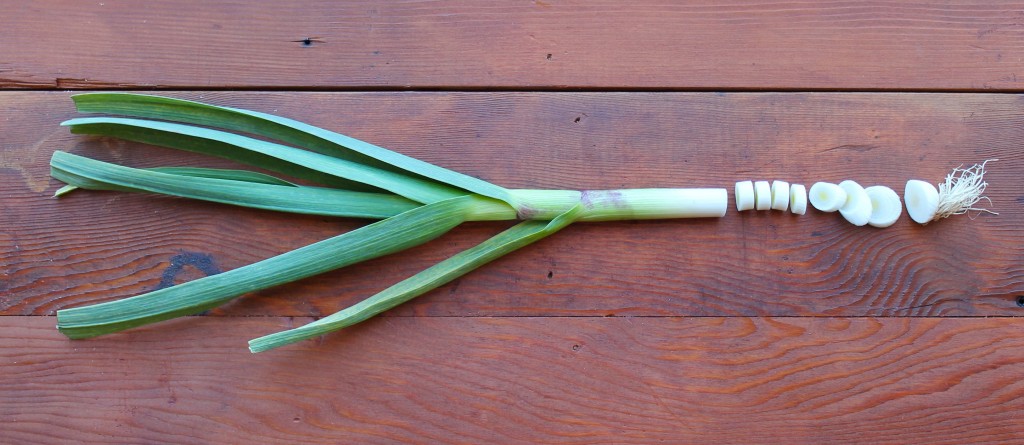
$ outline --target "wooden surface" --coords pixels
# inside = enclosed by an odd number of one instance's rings
[[[1024,63],[1024,4],[1008,2],[617,3],[367,2],[282,4],[266,2],[191,5],[108,2],[17,2],[1,6],[0,119],[0,443],[1007,443],[1024,442],[1018,423],[1024,392],[1024,101],[1016,75]],[[358,327],[272,352],[249,355],[245,341],[332,313],[501,230],[508,223],[471,223],[421,248],[244,297],[209,313],[88,341],[68,341],[54,329],[56,309],[119,298],[240,266],[360,226],[362,221],[291,215],[134,194],[78,192],[56,201],[46,162],[58,149],[134,166],[181,165],[231,166],[222,161],[120,141],[73,136],[57,124],[75,114],[66,89],[139,89],[173,88],[164,94],[295,117],[512,188],[730,187],[737,180],[782,179],[805,184],[846,179],[896,188],[912,177],[938,183],[951,168],[991,158],[988,196],[997,215],[961,216],[922,227],[904,217],[890,229],[854,228],[832,213],[735,212],[721,219],[578,224]]]
[[[937,181],[960,163],[992,158],[989,196],[1000,215],[954,218],[922,228],[905,217],[887,230],[855,229],[836,214],[731,211],[722,219],[580,224],[397,310],[402,315],[667,315],[818,316],[1021,315],[1014,298],[1024,292],[1024,232],[1020,231],[1024,190],[1024,116],[1018,113],[1024,103],[1015,95],[921,94],[740,93],[720,95],[700,93],[281,93],[190,93],[177,95],[295,116],[510,187],[597,189],[636,187],[730,187],[738,179],[781,179],[803,184],[852,178],[866,185],[883,184],[898,189],[911,177]],[[54,124],[75,114],[66,93],[8,92],[4,152],[16,160],[9,164],[3,226],[17,227],[14,252],[5,253],[9,265],[3,313],[49,315],[58,308],[134,295],[156,287],[174,260],[209,258],[218,270],[230,269],[355,228],[362,222],[286,215],[150,196],[100,192],[71,194],[64,200],[47,199],[60,184],[47,178],[49,153],[58,148],[132,165],[213,165],[205,158],[134,144],[74,136]],[[261,293],[224,308],[225,315],[316,316],[335,312],[501,230],[507,223],[476,223],[397,259],[387,258]],[[304,222],[302,231],[291,231],[297,219]]]
[[[726,1],[581,1],[531,0],[514,2],[470,1],[407,1],[203,2],[182,7],[177,1],[137,3],[121,0],[20,2],[7,0],[2,4],[4,56],[0,58],[0,87],[31,88],[355,88],[542,88],[863,89],[1024,90],[1024,2],[995,0],[850,2],[843,0],[807,2]]]
[[[90,442],[113,443],[573,443],[797,443],[1014,443],[1020,440],[1019,415],[1024,406],[1024,384],[1020,377],[1020,358],[1024,353],[1024,320],[1017,318],[800,318],[462,317],[388,317],[351,329],[345,334],[254,357],[242,346],[252,334],[282,329],[309,320],[263,317],[188,320],[172,331],[147,330],[85,342],[67,342],[45,317],[9,317],[8,328],[16,333],[0,338],[0,362],[3,366],[5,441],[11,443]]]

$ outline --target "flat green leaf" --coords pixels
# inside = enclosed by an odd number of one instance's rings
[[[290,119],[254,111],[213,105],[192,101],[157,96],[128,93],[89,93],[72,96],[80,112],[118,114],[182,122],[255,134],[321,153],[366,165],[380,167],[386,165],[478,194],[503,201],[514,207],[518,206],[516,199],[504,188],[476,178],[431,164],[363,141]]]
[[[95,190],[107,190],[155,193],[276,211],[344,217],[381,219],[396,215],[419,206],[416,202],[395,195],[331,189],[318,187],[299,186],[254,172],[228,171],[215,171],[211,169],[174,168],[137,169],[104,162],[56,150],[51,159],[51,175],[72,187]],[[66,187],[58,191],[56,197],[66,193]]]
[[[155,167],[153,168],[145,168],[145,170],[182,176],[186,176],[230,180],[264,184],[288,186],[297,186],[297,184],[266,174],[246,170],[226,169],[201,168],[193,167]]]
[[[482,243],[457,254],[407,279],[402,281],[363,301],[339,312],[298,328],[273,334],[249,341],[249,348],[254,353],[264,351],[321,335],[358,323],[438,287],[508,253],[512,252],[552,234],[567,226],[581,214],[583,207],[579,204],[549,222],[539,221],[524,221]]]
[[[53,197],[57,198],[66,195],[66,194],[79,189],[79,186],[68,184],[58,189],[54,194]]]
[[[294,172],[296,166],[384,189],[422,203],[435,202],[466,194],[464,191],[431,181],[370,167],[353,162],[297,148],[212,129],[174,123],[146,120],[109,117],[71,119],[61,124],[70,127],[74,133],[103,135],[213,155],[284,173]]]
[[[181,176],[201,177],[223,179],[256,183],[265,184],[297,186],[297,185],[279,178],[261,173],[243,170],[220,169],[185,167],[158,167],[154,168],[144,168],[143,170],[174,174]],[[74,185],[67,185],[62,187],[55,192],[54,197],[60,197],[79,188]]]
[[[292,177],[331,187],[356,191],[383,192],[379,188],[356,182],[259,153],[247,150],[242,150],[228,143],[210,139],[180,135],[172,133],[141,128],[135,129],[123,126],[110,126],[94,123],[76,128],[72,126],[71,131],[77,133],[119,137],[148,144],[206,154],[232,160],[244,164],[283,174]],[[62,123],[67,126],[72,121]]]
[[[58,329],[70,338],[87,338],[111,333],[177,317],[194,314],[220,305],[240,295],[297,280],[363,261],[403,250],[436,238],[462,223],[477,199],[472,196],[464,196],[419,207],[350,232],[246,266],[134,297],[84,307],[59,310],[57,314]]]

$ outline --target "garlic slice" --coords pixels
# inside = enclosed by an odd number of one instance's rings
[[[890,188],[885,186],[878,185],[865,188],[867,194],[871,203],[872,209],[868,222],[869,225],[881,228],[888,227],[895,223],[902,213],[902,204],[897,193]]]
[[[780,210],[784,211],[788,209],[790,197],[790,184],[786,181],[774,180],[771,185],[772,202],[771,209]]]
[[[846,203],[838,210],[844,218],[851,223],[857,226],[862,226],[867,224],[870,218],[872,210],[870,199],[862,186],[851,180],[844,180],[838,186],[845,191],[847,195]]]
[[[790,188],[790,208],[791,212],[798,215],[802,215],[806,213],[807,203],[807,192],[805,186],[801,184],[793,184]]]
[[[904,198],[908,213],[913,220],[921,224],[926,224],[934,218],[938,209],[939,201],[938,190],[932,185],[924,181],[916,180],[909,180],[905,187]]]
[[[772,202],[771,187],[768,181],[758,181],[754,183],[755,197],[755,206],[756,210],[766,210],[770,209]]]
[[[809,192],[809,201],[813,207],[823,212],[833,212],[839,210],[845,203],[847,199],[847,195],[845,191],[836,184],[825,182],[818,182],[813,184]]]
[[[742,211],[754,209],[755,205],[755,194],[753,182],[748,180],[747,181],[736,182],[735,189],[735,195],[736,207],[738,211]]]

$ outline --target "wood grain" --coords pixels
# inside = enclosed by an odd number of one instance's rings
[[[907,178],[939,181],[950,168],[991,158],[988,196],[999,215],[961,216],[923,227],[905,217],[889,229],[855,228],[833,214],[811,213],[800,217],[774,212],[734,212],[721,219],[580,224],[472,273],[397,310],[394,315],[461,316],[529,315],[960,316],[1022,315],[1015,301],[1024,291],[1024,137],[1020,97],[1008,95],[797,94],[623,93],[178,93],[183,96],[297,117],[507,186],[583,189],[684,186],[730,187],[738,179],[783,179],[798,183],[852,178],[864,184],[886,184],[900,191]],[[0,94],[0,207],[0,308],[3,314],[53,314],[56,309],[138,294],[158,286],[244,265],[359,226],[360,221],[279,214],[175,199],[106,192],[79,192],[61,200],[48,197],[60,185],[47,177],[49,153],[59,148],[135,166],[230,164],[158,148],[70,135],[56,124],[74,114],[66,93],[19,93]],[[472,223],[422,248],[251,295],[225,307],[216,314],[318,316],[339,310],[501,230],[507,223]]]
[[[1024,406],[1024,140],[1024,97],[1003,92],[1024,92],[1024,4],[1020,1],[613,1],[494,2],[441,0],[268,2],[0,1],[0,91],[0,103],[0,444],[211,443],[468,443],[1024,444],[1019,418]],[[508,223],[471,223],[424,247],[244,297],[209,313],[87,341],[69,341],[54,330],[56,309],[124,297],[230,269],[358,227],[365,221],[289,215],[145,195],[81,192],[56,201],[47,163],[53,150],[66,150],[132,166],[183,165],[231,167],[227,162],[119,141],[72,136],[57,123],[75,115],[66,90],[143,89],[294,117],[504,185],[524,188],[731,187],[736,180],[782,179],[800,183],[849,179],[897,188],[910,178],[938,181],[954,166],[991,159],[988,196],[999,216],[957,217],[921,228],[905,218],[889,229],[854,228],[835,215],[732,212],[718,220],[578,224],[362,325],[267,353],[249,355],[244,342],[330,314],[500,231]]]
[[[271,317],[237,318],[200,317],[159,330],[151,329],[89,341],[67,341],[53,329],[53,317],[0,317],[5,333],[0,339],[2,443],[311,443],[640,443],[855,444],[859,443],[1008,444],[1024,440],[1018,421],[1024,405],[1024,385],[1020,378],[1020,357],[1024,355],[1024,319],[766,318],[380,318],[333,336],[253,356],[244,347],[245,339],[309,320]]]
[[[528,2],[450,1],[307,1],[298,3],[263,1],[190,3],[185,15],[179,2],[57,1],[5,2],[0,36],[4,49],[0,64],[0,88],[83,89],[140,88],[342,88],[701,89],[745,89],[1024,90],[1024,2],[991,0],[850,2],[841,0],[806,2],[724,1],[532,1]]]

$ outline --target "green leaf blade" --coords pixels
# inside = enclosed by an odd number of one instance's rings
[[[303,170],[312,171],[383,189],[423,203],[435,202],[467,194],[463,190],[390,171],[369,167],[353,162],[309,151],[218,130],[174,123],[148,120],[110,117],[73,118],[61,124],[70,127],[74,133],[103,135],[217,156],[284,173],[311,175]]]
[[[463,222],[473,200],[471,195],[422,206],[350,232],[236,269],[126,299],[57,311],[58,329],[70,338],[88,338],[120,331],[181,316],[194,314],[220,305],[242,294],[294,281],[348,265],[400,251],[436,238]]]
[[[353,138],[294,120],[265,113],[166,97],[128,93],[87,93],[72,96],[79,111],[91,113],[107,113],[183,122],[256,134],[321,153],[370,166],[408,172],[478,194],[503,201],[515,208],[519,204],[507,189],[476,178],[441,167]]]
[[[457,254],[346,309],[301,327],[261,337],[250,341],[249,348],[254,353],[265,351],[321,335],[359,323],[440,286],[496,259],[546,237],[566,227],[582,214],[582,206],[578,205],[550,221],[524,221],[482,243]]]
[[[230,180],[253,183],[296,187],[297,184],[269,175],[257,172],[244,170],[203,168],[191,167],[155,167],[153,168],[145,168],[145,170],[182,176]]]
[[[275,211],[329,216],[378,219],[390,217],[417,207],[418,203],[395,195],[349,191],[307,186],[281,185],[220,178],[258,179],[265,182],[275,178],[253,172],[215,172],[210,169],[174,168],[138,169],[108,163],[56,150],[51,159],[51,176],[73,187],[95,190],[154,193]],[[183,172],[192,173],[188,175],[177,174]]]

